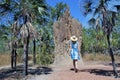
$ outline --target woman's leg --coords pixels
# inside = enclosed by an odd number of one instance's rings
[[[77,60],[73,60],[73,64],[75,72],[77,72]]]
[[[74,70],[76,69],[75,60],[73,60],[73,64]]]
[[[75,60],[75,65],[76,69],[75,72],[77,72],[78,71],[77,66],[77,60]]]

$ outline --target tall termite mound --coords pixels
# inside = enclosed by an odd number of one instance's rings
[[[54,36],[54,41],[55,47],[54,51],[55,55],[55,63],[59,63],[65,60],[66,61],[68,61],[69,57],[68,59],[69,51],[70,38],[73,34],[74,35],[78,37],[79,47],[80,49],[81,47],[82,38],[81,40],[82,34],[82,27],[80,23],[75,19],[71,17],[70,13],[69,8],[67,8],[64,14],[62,15],[64,16],[59,17],[58,21],[54,22],[53,26]]]

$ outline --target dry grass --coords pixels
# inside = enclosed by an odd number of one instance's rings
[[[95,53],[97,54],[87,54],[82,58],[86,61],[111,61],[111,57],[108,55],[97,53],[99,54]],[[116,61],[119,61],[120,60],[120,56],[114,56]]]
[[[0,54],[0,66],[10,65],[11,61],[11,55],[9,54]],[[22,61],[22,56],[18,55],[17,58],[17,63],[21,63]]]
[[[11,57],[10,54],[0,54],[0,66],[9,65],[11,61],[10,58]]]
[[[11,61],[11,55],[8,53],[4,54],[0,54],[0,66],[10,65]],[[17,63],[22,63],[23,61],[23,56],[19,54],[18,56],[17,54]],[[28,59],[30,61],[33,59],[31,54],[30,56],[29,54]]]
[[[111,57],[108,55],[106,55],[98,53],[99,54],[95,53],[97,54],[86,54],[83,58],[84,61],[111,61]],[[11,57],[10,54],[0,54],[0,66],[10,65],[11,61]],[[22,62],[22,57],[23,56],[19,55],[17,57],[17,63],[22,63],[23,61]],[[115,56],[115,60],[118,61],[120,60],[120,56]],[[30,54],[28,58],[30,62],[32,59],[32,55],[31,56]]]

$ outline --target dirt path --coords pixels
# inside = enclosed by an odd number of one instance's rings
[[[6,69],[6,68],[2,70],[0,70],[0,80],[120,80],[120,78],[114,78],[113,73],[112,67],[110,63],[108,62],[100,63],[102,62],[88,62],[83,64],[83,63],[79,61],[78,68],[79,69],[78,73],[75,73],[72,68],[73,68],[72,63],[73,62],[69,59],[66,59],[66,60],[58,64],[54,64],[49,67],[35,67],[29,66],[28,73],[29,71],[29,75],[28,76],[23,78],[22,73],[24,71],[18,68],[17,67],[17,71],[13,71],[10,69]],[[120,74],[120,65],[119,63],[117,69]],[[61,60],[63,60],[62,58]]]
[[[39,75],[39,76],[37,75],[30,79],[28,80],[120,80],[120,78],[114,78],[112,71],[112,66],[108,64],[88,64],[90,65],[85,65],[79,66],[79,70],[78,73],[76,73],[72,70],[71,66],[72,67],[71,65],[63,65],[55,66],[51,66],[52,70],[50,73],[46,74]]]

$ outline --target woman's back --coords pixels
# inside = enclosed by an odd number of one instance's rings
[[[77,49],[78,47],[78,42],[73,43],[72,41],[71,43],[71,47]]]

